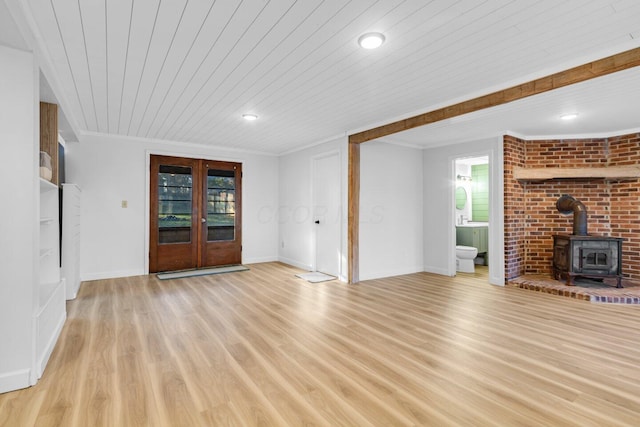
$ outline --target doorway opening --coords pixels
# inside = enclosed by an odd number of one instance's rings
[[[455,257],[456,273],[487,273],[490,260],[489,234],[490,222],[490,168],[488,155],[471,157],[457,158],[454,165],[454,194],[455,206],[454,213],[455,235]]]
[[[150,164],[150,210],[149,273],[240,264],[242,247],[241,197],[242,191],[242,165],[238,163],[187,158],[151,155]]]

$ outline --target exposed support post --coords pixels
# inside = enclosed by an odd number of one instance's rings
[[[360,191],[360,144],[349,141],[348,154],[348,257],[347,261],[348,265],[348,283],[359,283],[359,213]]]

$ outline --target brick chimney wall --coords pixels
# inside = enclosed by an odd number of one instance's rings
[[[624,238],[623,246],[622,269],[625,277],[640,279],[640,179],[610,182],[610,202],[611,236]],[[640,165],[640,133],[612,138],[609,138],[609,165],[613,166],[632,165]]]
[[[640,133],[610,138],[570,140],[548,140],[526,141],[509,136],[504,136],[505,248],[505,277],[509,279],[525,274],[551,274],[553,234],[571,234],[573,217],[560,214],[555,207],[556,200],[563,194],[569,194],[582,202],[588,209],[588,234],[593,235],[619,237],[624,237],[622,270],[625,277],[640,280],[640,180],[609,181],[602,179],[557,179],[538,182],[518,181],[513,178],[514,165],[528,168],[555,167],[598,167],[622,165],[640,165]]]
[[[514,179],[513,171],[515,167],[525,167],[525,141],[511,136],[506,135],[503,142],[504,160],[504,231],[505,273],[507,279],[517,277],[525,273],[525,237],[526,232],[525,221],[525,199],[524,184]]]

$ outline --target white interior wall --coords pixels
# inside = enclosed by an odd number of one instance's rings
[[[243,263],[251,263],[273,261],[277,259],[277,220],[271,213],[275,211],[278,204],[278,157],[190,145],[181,146],[176,143],[142,141],[138,139],[100,135],[82,135],[80,143],[66,143],[66,161],[67,181],[79,185],[82,191],[81,230],[81,280],[89,280],[145,274],[148,270],[148,204],[149,154],[159,154],[243,162]],[[121,208],[123,199],[127,201],[128,208]]]
[[[342,226],[341,251],[343,255],[340,267],[340,279],[344,281],[347,275],[346,253],[347,249],[347,224],[346,220],[347,196],[347,170],[348,166],[347,149],[347,137],[341,138],[281,156],[279,164],[279,190],[280,200],[277,215],[279,226],[278,248],[280,261],[310,271],[314,268],[315,260],[315,252],[314,248],[315,238],[315,231],[312,214],[313,213],[312,186],[313,158],[324,154],[339,151],[341,160],[341,186],[334,191],[340,192],[342,203]]]
[[[423,175],[422,150],[375,141],[361,144],[360,179],[360,279],[364,280],[418,272],[423,270]]]
[[[0,213],[0,393],[28,386],[31,366],[33,362],[33,318],[36,307],[34,289],[38,282],[38,257],[39,235],[36,231],[39,224],[38,141],[37,137],[39,119],[37,73],[32,54],[0,46],[0,148],[0,156],[3,160],[0,176],[4,185],[0,186],[0,200],[2,204]]]
[[[454,214],[455,210],[454,191],[455,187],[454,172],[454,162],[456,158],[489,155],[490,171],[489,170],[490,188],[489,249],[490,254],[489,271],[489,280],[491,284],[504,285],[504,247],[503,161],[502,136],[459,144],[423,150],[424,166],[424,263],[425,271],[450,276],[455,275],[455,223]]]

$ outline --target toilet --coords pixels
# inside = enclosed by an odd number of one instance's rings
[[[477,256],[478,252],[477,248],[468,246],[456,245],[456,271],[460,272],[471,273],[475,273],[475,267],[474,260]]]

